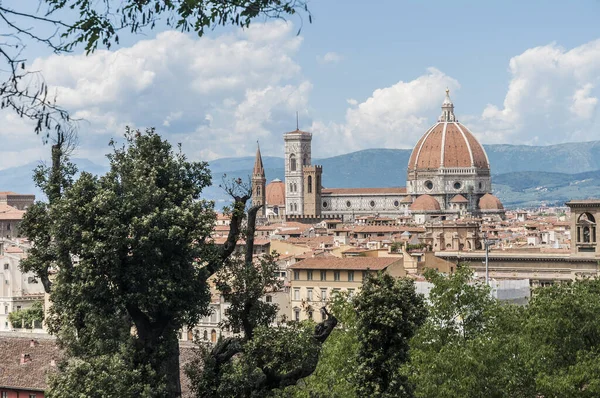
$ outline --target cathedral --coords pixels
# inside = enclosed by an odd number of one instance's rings
[[[284,134],[285,152],[285,182],[277,179],[266,185],[260,149],[257,150],[252,179],[253,193],[253,203],[265,204],[262,210],[262,216],[275,219],[292,218],[298,219],[341,218],[345,221],[353,221],[355,216],[376,215],[382,217],[412,216],[414,222],[421,224],[430,221],[449,220],[467,217],[485,217],[504,218],[504,208],[499,199],[492,194],[490,163],[485,150],[466,126],[458,122],[454,113],[454,106],[447,90],[442,106],[442,112],[437,122],[427,130],[414,147],[407,168],[407,187],[371,188],[326,188],[322,186],[322,167],[311,163],[311,152],[312,134],[298,129]]]

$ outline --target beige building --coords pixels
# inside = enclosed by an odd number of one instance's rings
[[[32,272],[25,273],[20,270],[20,261],[25,255],[23,248],[13,245],[7,241],[2,241],[0,247],[0,331],[10,331],[21,328],[21,325],[11,325],[8,319],[8,315],[13,311],[29,309],[35,302],[44,302],[44,289],[42,283],[35,276]],[[42,325],[40,324],[37,331],[41,330]]]
[[[596,225],[596,220],[600,215],[600,200],[574,200],[566,203],[571,212],[571,238],[570,249],[556,249],[540,247],[534,248],[527,247],[519,249],[494,249],[490,251],[488,258],[490,277],[498,279],[529,279],[533,285],[543,285],[559,281],[565,281],[585,277],[600,277],[600,252],[598,232]],[[474,251],[446,251],[436,251],[435,256],[455,264],[463,262],[469,263],[482,276],[485,272],[485,254],[484,250]]]
[[[298,321],[310,319],[321,322],[323,315],[320,310],[336,292],[346,291],[351,294],[356,292],[361,288],[363,280],[368,272],[383,271],[395,277],[402,277],[406,275],[401,257],[363,257],[341,258],[323,258],[315,257],[306,259],[296,263],[289,267],[290,277],[290,306],[291,310],[290,319]]]
[[[19,210],[25,210],[33,205],[35,199],[35,195],[31,194],[19,194],[14,192],[8,191],[0,192],[0,205],[7,205],[15,208]]]
[[[20,210],[15,207],[8,205],[4,204],[0,204],[0,238],[14,239],[20,237],[20,223],[25,213],[25,210]]]

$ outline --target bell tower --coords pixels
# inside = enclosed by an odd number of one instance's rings
[[[294,131],[284,134],[285,152],[285,191],[286,215],[304,216],[304,167],[311,165],[311,148],[312,134],[307,132],[301,131],[298,128]]]
[[[266,181],[260,148],[257,141],[257,149],[254,167],[252,177],[252,204],[253,206],[262,204],[263,206],[258,213],[259,216],[266,216]]]

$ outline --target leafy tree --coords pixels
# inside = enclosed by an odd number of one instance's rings
[[[292,384],[314,371],[321,346],[335,325],[335,317],[323,323],[308,337],[312,343],[305,361],[295,368],[294,356],[259,356],[260,352],[275,346],[269,336],[273,331],[266,328],[275,313],[272,306],[259,300],[266,290],[277,288],[272,259],[267,258],[256,267],[252,260],[252,253],[256,216],[259,206],[250,208],[246,222],[246,258],[240,259],[230,258],[242,233],[250,191],[231,192],[234,200],[231,212],[230,232],[223,246],[215,246],[210,237],[215,221],[213,204],[200,199],[201,190],[210,183],[210,174],[205,162],[188,162],[181,151],[176,152],[150,128],[145,133],[127,130],[125,146],[115,148],[110,157],[110,171],[99,178],[83,172],[75,182],[72,178],[73,168],[61,166],[60,190],[50,203],[34,207],[35,211],[28,213],[24,222],[36,245],[24,266],[41,276],[56,275],[49,284],[52,304],[47,324],[65,350],[68,359],[61,367],[62,372],[52,379],[49,395],[57,397],[67,390],[73,395],[89,396],[90,391],[99,391],[95,396],[180,396],[178,331],[185,325],[195,325],[201,316],[207,315],[210,298],[208,279],[218,273],[217,284],[231,303],[231,327],[243,329],[244,335],[210,351],[201,371],[215,376],[202,393],[208,396],[229,380],[220,373],[237,353],[247,352],[258,370],[263,372],[262,383],[253,383],[253,390],[265,391]],[[45,176],[41,169],[38,184],[48,191],[55,188],[50,168]],[[128,382],[104,385],[105,375],[92,370],[98,367]],[[291,338],[292,330],[278,330]],[[270,366],[268,360],[279,361],[277,367]],[[86,380],[85,384],[74,383],[78,379]],[[234,186],[241,187],[241,181],[235,181]],[[209,367],[213,358],[216,367]]]
[[[278,390],[294,384],[313,373],[317,365],[322,346],[337,324],[337,319],[326,312],[327,318],[319,324],[309,322],[274,325],[277,308],[275,304],[263,302],[261,298],[266,294],[275,292],[282,287],[275,273],[277,266],[272,256],[264,256],[258,261],[253,261],[252,250],[255,232],[255,217],[260,206],[254,206],[248,212],[247,229],[245,233],[246,247],[243,256],[229,258],[215,279],[215,285],[230,305],[224,325],[241,335],[220,340],[213,348],[203,347],[199,356],[187,369],[193,390],[198,397],[265,397]],[[236,196],[236,184],[225,187],[232,196]]]
[[[458,338],[463,342],[476,336],[485,326],[489,311],[493,308],[496,303],[495,299],[491,297],[489,287],[481,283],[473,282],[473,271],[467,266],[461,264],[453,274],[446,276],[433,269],[427,269],[424,275],[429,282],[433,283],[433,287],[429,293],[430,310],[428,322],[425,326],[425,332],[431,331],[439,334],[434,339],[428,338],[435,341],[442,346],[448,341]]]
[[[412,388],[405,374],[400,372],[402,365],[409,361],[409,341],[426,319],[427,313],[423,296],[416,293],[413,281],[408,279],[396,279],[386,273],[380,273],[375,276],[369,275],[356,299],[358,346],[356,377],[356,390],[358,396],[388,397],[412,397]]]
[[[419,397],[512,397],[594,397],[600,394],[598,376],[600,323],[596,316],[600,308],[600,280],[584,280],[537,289],[528,306],[500,305],[488,296],[488,286],[471,282],[469,269],[461,268],[456,275],[446,277],[432,271],[427,274],[434,284],[430,298],[430,318],[412,341],[412,362],[405,368],[416,388],[415,395]]]
[[[545,397],[595,397],[600,395],[600,382],[598,376],[600,357],[600,320],[597,315],[600,310],[600,279],[586,279],[573,282],[554,285],[536,290],[528,307],[526,323],[523,332],[525,343],[522,349],[530,359],[529,364],[536,373],[536,386],[538,394]]]
[[[41,302],[35,302],[31,307],[26,309],[22,309],[9,313],[8,319],[13,327],[31,329],[35,327],[36,323],[41,323],[44,318],[44,313],[43,306]]]
[[[312,375],[304,379],[295,386],[290,387],[281,392],[280,397],[311,398],[325,397],[338,398],[351,398],[356,396],[354,377],[358,351],[357,318],[353,298],[344,291],[333,296],[329,305],[332,314],[337,318],[340,323],[333,331],[323,346],[317,367]]]
[[[140,374],[154,395],[180,395],[177,332],[184,324],[195,324],[200,316],[206,315],[209,298],[206,281],[222,264],[235,248],[245,204],[249,196],[239,198],[235,205],[230,236],[222,248],[207,243],[215,218],[212,204],[199,199],[202,189],[210,183],[210,175],[205,163],[188,162],[182,152],[174,153],[170,145],[151,130],[141,133],[127,130],[127,145],[116,149],[109,157],[111,168],[106,175],[98,178],[84,172],[77,181],[72,182],[73,168],[61,160],[58,190],[50,168],[44,178],[42,169],[38,175],[38,184],[45,189],[52,202],[37,205],[25,216],[24,225],[35,246],[24,263],[24,268],[34,270],[40,278],[47,278],[51,270],[56,273],[53,284],[49,284],[52,303],[47,323],[51,333],[56,334],[71,360],[64,368],[65,378],[54,379],[58,383],[87,368],[81,361],[93,364],[99,357],[116,356],[131,372],[130,376]],[[60,396],[61,384],[53,384],[49,395]]]

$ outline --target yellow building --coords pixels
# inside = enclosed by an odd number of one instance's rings
[[[290,266],[290,283],[291,319],[299,321],[307,319],[322,320],[321,308],[326,305],[330,297],[337,292],[344,291],[355,293],[362,285],[363,280],[368,272],[384,271],[395,277],[402,277],[406,275],[403,265],[403,259],[396,257],[361,257],[347,258],[315,257],[305,259]]]

